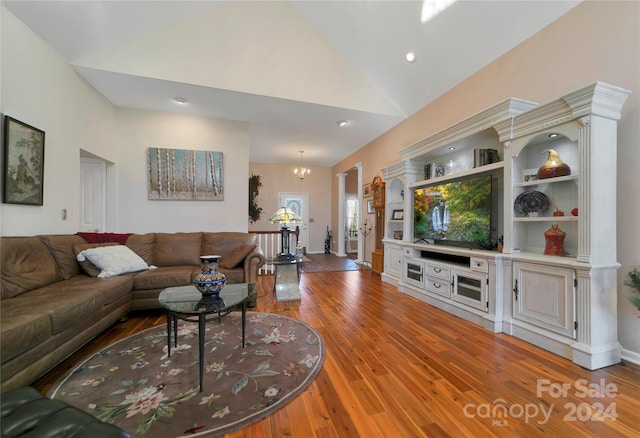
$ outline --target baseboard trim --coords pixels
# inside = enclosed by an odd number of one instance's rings
[[[640,366],[640,353],[629,350],[623,348],[621,351],[621,359],[635,364]]]

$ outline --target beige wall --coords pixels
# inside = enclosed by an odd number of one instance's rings
[[[618,162],[618,258],[622,266],[619,272],[618,297],[620,341],[627,352],[634,352],[636,360],[640,360],[640,319],[637,311],[626,299],[628,292],[621,280],[633,266],[640,265],[640,227],[636,224],[640,213],[637,172],[640,167],[639,127],[640,113],[640,2],[603,2],[589,1],[581,4],[567,14],[451,90],[444,95],[374,141],[334,166],[332,174],[343,172],[358,162],[363,162],[363,181],[370,181],[381,169],[399,161],[398,150],[412,144],[509,97],[516,97],[541,103],[556,99],[561,95],[597,81],[602,81],[631,90],[632,94],[624,106],[619,127]],[[332,223],[337,223],[337,181],[332,182]]]
[[[268,218],[278,209],[278,192],[288,192],[309,193],[309,213],[310,223],[308,224],[309,242],[308,252],[314,253],[324,253],[324,240],[328,226],[330,226],[331,186],[332,176],[330,168],[318,167],[310,167],[311,173],[308,177],[301,181],[296,178],[293,173],[294,165],[269,164],[263,163],[250,163],[247,181],[250,175],[259,175],[263,185],[256,200],[262,211],[261,218],[258,222],[249,224],[249,231],[275,231],[279,229],[277,225],[269,223]],[[248,217],[248,201],[245,209],[247,219]]]

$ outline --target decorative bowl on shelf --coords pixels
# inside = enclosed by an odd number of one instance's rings
[[[540,216],[548,210],[550,203],[549,198],[544,193],[537,191],[526,191],[517,196],[514,205],[514,209],[523,216],[532,217]]]

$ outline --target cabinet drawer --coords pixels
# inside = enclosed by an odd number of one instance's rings
[[[486,259],[483,259],[471,257],[470,262],[470,269],[474,271],[486,273],[488,272],[488,263]]]
[[[426,277],[426,291],[434,293],[440,295],[447,298],[451,298],[451,286],[450,282],[441,279],[430,277]]]
[[[448,267],[437,265],[428,264],[426,267],[425,274],[428,276],[449,281],[450,279],[450,268]]]

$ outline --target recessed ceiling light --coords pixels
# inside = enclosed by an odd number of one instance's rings
[[[550,138],[555,138],[559,136],[559,134],[557,133],[552,133],[547,136]]]
[[[181,104],[186,104],[187,102],[187,100],[185,98],[181,97],[176,97],[173,99],[176,103]]]
[[[411,63],[414,62],[416,60],[416,56],[414,52],[407,52],[405,56],[406,61]]]
[[[455,147],[454,146],[450,146],[448,149],[451,151],[455,150]]]
[[[336,123],[341,127],[347,126],[350,123],[346,120],[341,120]]]

